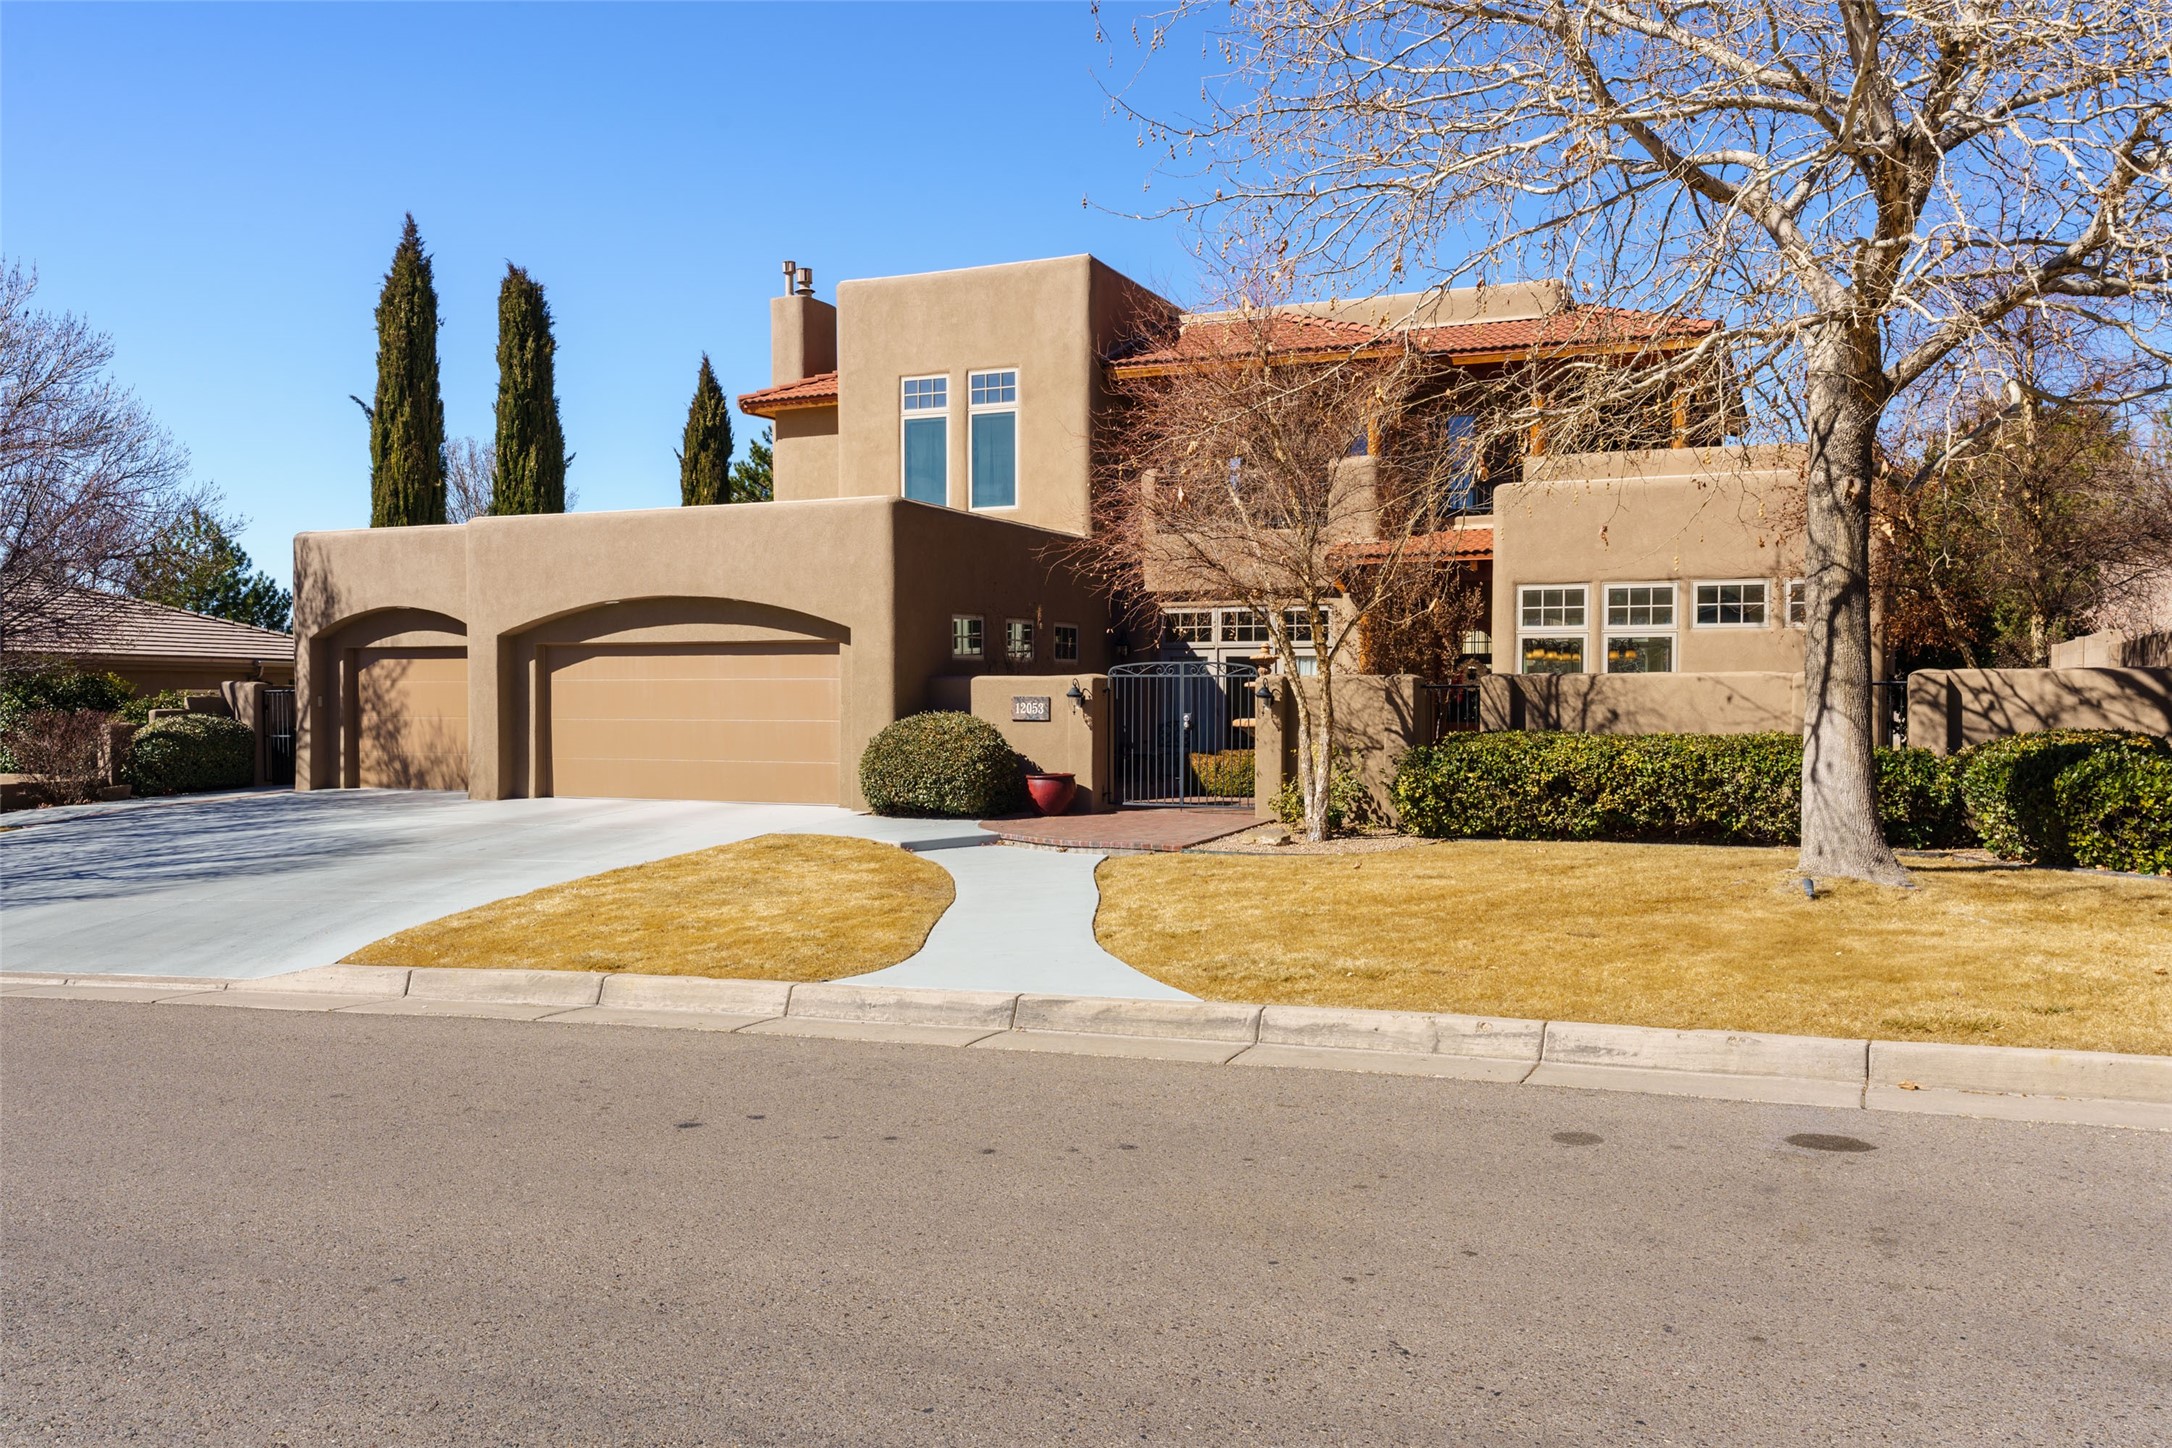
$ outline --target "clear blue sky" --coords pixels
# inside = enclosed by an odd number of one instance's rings
[[[0,8],[0,250],[41,272],[40,304],[83,314],[115,340],[116,369],[251,524],[242,541],[261,566],[286,579],[295,531],[367,524],[367,424],[347,395],[373,391],[375,298],[405,211],[413,210],[435,261],[444,395],[451,436],[492,434],[496,286],[509,259],[545,282],[556,320],[559,394],[582,510],[675,504],[675,448],[702,351],[731,393],[767,384],[767,306],[785,256],[814,267],[821,296],[840,280],[1089,251],[1139,280],[1187,295],[1196,277],[1180,228],[1083,210],[1080,201],[1136,206],[1152,160],[1096,84],[1130,65],[1127,14],[1103,17],[1121,46],[1113,71],[1086,4],[935,6],[292,4],[8,4]],[[1197,63],[1168,55],[1153,77],[1161,103],[1182,107],[1197,96]],[[734,419],[742,447],[760,420]]]

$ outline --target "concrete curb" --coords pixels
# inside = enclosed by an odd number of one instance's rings
[[[646,975],[334,965],[253,981],[138,976],[0,975],[0,996],[207,1004],[212,993],[232,992],[234,1005],[383,1014],[523,1015],[533,1019],[887,1041],[1014,1051],[1041,1050],[1255,1066],[1301,1067],[1813,1105],[2172,1131],[2172,1057],[1933,1043],[1905,1043],[1333,1008],[1067,996]]]

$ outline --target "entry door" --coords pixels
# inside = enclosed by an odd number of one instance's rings
[[[839,651],[833,643],[747,643],[626,647],[550,647],[548,654],[550,788],[556,795],[837,804],[840,798]]]

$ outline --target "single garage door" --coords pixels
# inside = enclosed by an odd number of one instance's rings
[[[548,651],[551,791],[560,796],[685,799],[837,804],[839,797],[839,653],[835,644],[754,643],[641,647],[553,647]]]
[[[466,788],[468,755],[468,666],[465,651],[437,649],[364,649],[357,651],[357,724],[360,785],[370,787],[459,790]]]

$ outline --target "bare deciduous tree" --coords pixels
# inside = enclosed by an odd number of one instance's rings
[[[110,340],[77,317],[35,310],[36,275],[15,265],[0,271],[0,593],[0,660],[11,661],[31,640],[40,652],[65,651],[98,635],[101,603],[126,584],[166,531],[208,500],[188,479],[188,456],[152,419],[135,397],[105,375],[113,354]]]
[[[1405,585],[1422,563],[1418,537],[1444,513],[1444,500],[1471,470],[1467,444],[1444,435],[1422,402],[1436,369],[1392,333],[1326,358],[1310,348],[1293,361],[1287,332],[1303,322],[1269,308],[1249,306],[1185,332],[1188,360],[1176,366],[1114,371],[1118,402],[1097,476],[1093,531],[1073,552],[1120,597],[1201,598],[1239,605],[1265,623],[1269,649],[1291,690],[1297,726],[1297,778],[1308,839],[1324,838],[1337,745],[1334,679],[1369,630],[1387,626],[1392,610],[1425,610],[1431,599]],[[1317,686],[1298,685],[1302,658],[1314,662]]]
[[[445,452],[446,522],[456,524],[489,514],[492,501],[496,461],[494,444],[463,436],[448,442]]]
[[[1756,0],[1713,6],[1622,0],[1244,0],[1233,7],[1183,6],[1144,39],[1158,49],[1184,21],[1214,25],[1228,69],[1208,87],[1198,120],[1144,119],[1177,168],[1197,163],[1208,176],[1178,209],[1245,235],[1280,235],[1292,271],[1369,288],[1419,273],[1460,281],[1563,274],[1605,300],[1720,319],[1701,345],[1622,378],[1624,390],[1668,386],[1668,374],[1725,360],[1769,420],[1798,428],[1808,443],[1806,717],[1801,866],[1807,873],[1907,882],[1879,829],[1871,767],[1870,494],[1887,405],[1941,370],[1977,373],[1950,393],[1965,407],[1997,391],[1995,353],[1972,355],[1984,332],[2024,309],[2116,335],[2139,356],[2164,364],[2163,322],[2172,279],[2165,117],[2172,108],[2172,0]]]

